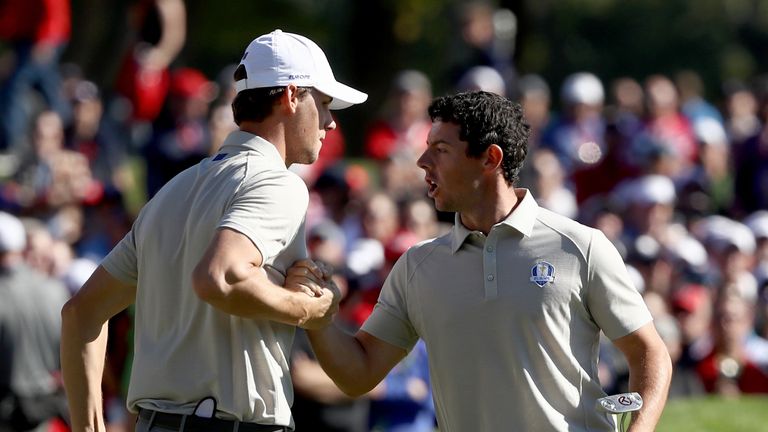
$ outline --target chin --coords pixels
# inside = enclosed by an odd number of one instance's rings
[[[435,199],[434,202],[435,209],[439,211],[444,212],[453,211],[448,208],[451,206],[447,206],[442,202],[440,201]]]

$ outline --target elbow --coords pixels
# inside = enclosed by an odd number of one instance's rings
[[[347,385],[342,385],[337,383],[337,385],[342,392],[351,398],[358,398],[365,395],[373,389],[373,385],[369,388],[362,386],[358,383],[350,383]]]
[[[360,379],[360,375],[356,374],[345,382],[340,382],[336,381],[336,384],[343,393],[352,398],[357,398],[368,394],[376,387],[383,377],[380,379]]]
[[[223,277],[218,277],[205,266],[198,265],[194,270],[191,279],[192,283],[192,287],[198,298],[207,303],[214,304],[218,304],[226,298],[229,292],[229,286]]]
[[[62,330],[71,326],[69,325],[77,320],[78,312],[77,302],[75,296],[65,303],[61,310],[61,314]]]

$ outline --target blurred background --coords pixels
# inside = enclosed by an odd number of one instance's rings
[[[185,0],[0,0],[0,430],[67,430],[58,371],[59,310],[114,245],[126,234],[142,205],[174,175],[215,152],[234,125],[231,112],[234,67],[251,39],[276,28],[309,36],[324,49],[338,79],[370,94],[366,104],[335,113],[339,128],[328,135],[316,164],[291,167],[309,186],[308,243],[313,258],[332,265],[345,297],[338,320],[353,331],[371,312],[389,268],[410,245],[445,233],[453,221],[452,214],[437,213],[425,194],[424,173],[415,166],[431,124],[425,110],[433,96],[482,88],[520,102],[532,128],[528,157],[518,186],[530,189],[540,205],[603,231],[623,256],[637,289],[642,293],[676,364],[669,413],[659,430],[762,430],[768,417],[768,228],[768,2],[757,0],[555,0],[481,2],[437,0],[265,0],[249,2]],[[425,347],[421,344],[371,394],[353,401],[345,397],[319,368],[301,331],[293,350],[294,411],[299,431],[431,431],[435,428]],[[128,310],[112,319],[104,383],[105,411],[110,431],[133,430],[124,399],[132,349],[132,311]],[[607,393],[627,390],[627,365],[608,341],[601,345],[600,378]],[[738,410],[746,421],[721,423]]]
[[[471,2],[443,0],[401,0],[360,2],[352,0],[264,0],[253,2],[211,4],[203,0],[187,0],[188,38],[174,64],[197,67],[212,78],[226,65],[237,60],[252,37],[279,28],[309,36],[325,49],[339,78],[365,89],[372,97],[364,109],[340,112],[352,137],[363,134],[352,124],[363,126],[385,99],[388,83],[398,69],[416,69],[428,74],[437,95],[454,90],[458,70],[484,49],[494,62],[507,62],[518,74],[539,73],[555,90],[570,72],[588,70],[607,82],[624,75],[640,79],[655,73],[673,74],[687,68],[701,75],[708,96],[716,101],[722,99],[722,83],[729,79],[749,80],[768,69],[768,5],[759,0],[704,0],[694,4],[681,0],[665,1],[559,0],[486,2],[494,8],[490,16],[484,11],[469,12]],[[126,17],[132,1],[72,0],[72,38],[62,58],[82,66],[85,75],[103,87],[113,83],[127,31]],[[350,142],[350,150],[360,154],[361,144]]]

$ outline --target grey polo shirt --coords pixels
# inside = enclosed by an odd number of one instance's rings
[[[265,320],[251,320],[227,314],[200,300],[191,286],[191,275],[218,228],[229,227],[249,237],[263,255],[264,265],[274,282],[281,284],[286,270],[295,260],[307,258],[304,228],[304,219],[308,203],[308,191],[302,180],[287,169],[276,148],[264,139],[238,130],[228,136],[219,152],[176,176],[143,208],[132,229],[102,263],[108,272],[122,281],[137,284],[135,323],[135,354],[128,395],[128,407],[134,411],[139,407],[179,413],[190,413],[200,399],[211,396],[218,401],[219,417],[266,424],[293,426],[290,410],[293,396],[287,360],[295,327]]]
[[[419,337],[426,342],[438,421],[442,432],[488,431],[612,431],[612,420],[595,410],[596,399],[603,396],[597,373],[599,334],[601,329],[610,339],[622,338],[652,320],[641,297],[631,284],[624,264],[615,248],[602,233],[539,207],[528,191],[517,189],[522,201],[506,220],[494,226],[487,236],[467,230],[457,217],[453,232],[411,248],[398,260],[385,283],[377,305],[361,329],[380,339],[410,351]]]

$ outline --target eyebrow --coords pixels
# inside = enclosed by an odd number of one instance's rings
[[[432,142],[431,142],[428,140],[426,140],[427,147],[428,146],[435,145],[443,143],[441,144],[451,145],[447,141],[440,139]]]

